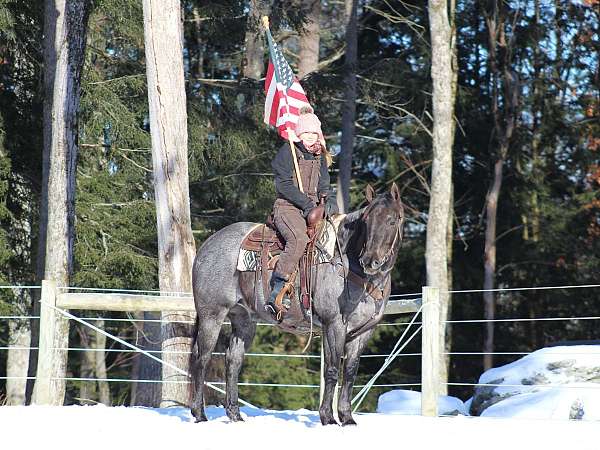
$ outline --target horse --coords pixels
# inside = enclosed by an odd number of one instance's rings
[[[324,394],[318,411],[322,425],[339,425],[333,415],[333,396],[340,372],[341,361],[344,356],[343,377],[338,403],[338,417],[342,425],[356,425],[351,412],[351,395],[360,357],[377,324],[381,319],[391,291],[391,272],[396,260],[402,238],[404,211],[398,187],[394,182],[389,191],[377,195],[369,184],[365,190],[366,206],[345,216],[338,226],[336,251],[331,262],[319,265],[312,287],[312,318],[322,332],[324,356]],[[260,278],[251,272],[237,271],[238,252],[243,239],[257,223],[239,222],[225,227],[209,237],[198,250],[193,266],[192,281],[194,300],[197,317],[193,327],[190,362],[191,384],[191,413],[197,422],[207,421],[204,406],[203,388],[207,367],[224,321],[228,319],[231,324],[231,334],[226,354],[226,384],[225,411],[231,421],[242,421],[238,401],[238,379],[245,353],[249,349],[255,334],[258,320],[270,322],[285,330],[286,318],[279,324],[264,308],[265,299]],[[312,330],[306,329],[303,333],[309,334]]]

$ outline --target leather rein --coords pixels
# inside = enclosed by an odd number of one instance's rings
[[[384,290],[354,272],[349,267],[346,273],[346,268],[341,257],[342,254],[339,242],[336,237],[336,241],[341,260],[341,266],[338,270],[338,274],[344,278],[346,296],[348,296],[347,283],[348,280],[363,288],[363,293],[366,293],[375,300],[375,311],[368,320],[356,328],[349,331],[346,337],[346,342],[349,342],[366,332],[375,327],[379,321],[378,316],[382,306],[385,295]],[[404,220],[404,216],[402,215],[395,233],[394,239],[382,262],[382,266],[387,262],[395,250],[398,239],[402,239],[402,227]],[[364,222],[370,211],[368,207],[361,216],[360,220]],[[359,260],[365,250],[366,243],[366,238],[360,253]]]

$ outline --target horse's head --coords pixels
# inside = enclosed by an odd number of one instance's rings
[[[395,253],[402,239],[402,232],[404,221],[404,210],[397,185],[393,183],[390,191],[377,195],[372,187],[368,184],[365,193],[368,204],[361,216],[363,240],[359,258],[359,262],[366,275],[375,275],[380,272],[390,270],[395,261]]]

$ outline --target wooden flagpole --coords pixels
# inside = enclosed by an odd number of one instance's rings
[[[291,153],[294,166],[295,173],[298,184],[299,190],[304,193],[303,186],[300,174],[296,155],[295,148],[291,135],[291,131],[288,126],[288,122],[286,119],[286,129]],[[265,30],[268,31],[269,29],[269,20],[267,16],[263,16],[262,19]],[[286,103],[286,107],[288,118],[290,114],[289,111],[289,100],[287,94],[287,89],[285,89]]]

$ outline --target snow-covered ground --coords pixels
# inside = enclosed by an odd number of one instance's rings
[[[283,449],[287,450],[326,449],[438,449],[442,450],[489,449],[515,450],[526,449],[557,449],[598,450],[600,446],[600,422],[557,420],[509,419],[458,416],[454,417],[426,418],[417,416],[374,414],[356,415],[358,425],[354,427],[320,426],[317,413],[305,410],[295,411],[268,411],[243,408],[244,423],[231,423],[224,415],[223,408],[208,408],[209,422],[194,424],[186,409],[151,409],[132,407],[77,406],[56,407],[0,407],[0,448],[5,449],[125,449],[167,449],[172,450],[239,449]]]
[[[400,390],[388,392],[379,397],[378,413],[355,415],[357,427],[321,426],[317,412],[305,410],[293,411],[275,411],[241,408],[246,422],[232,423],[225,417],[223,408],[211,407],[206,410],[210,422],[195,424],[186,408],[156,409],[132,407],[79,406],[57,407],[30,406],[26,407],[0,407],[0,449],[79,448],[91,449],[124,448],[173,450],[186,449],[200,450],[211,449],[286,449],[337,449],[407,448],[451,450],[482,449],[486,450],[555,449],[600,450],[600,346],[555,347],[540,350],[510,364],[489,370],[482,375],[479,382],[500,385],[478,387],[473,398],[464,403],[455,397],[440,397],[438,405],[440,414],[458,414],[454,416],[427,418],[420,416],[420,393]],[[478,410],[479,417],[467,416],[472,405]]]
[[[556,418],[576,418],[584,420],[600,421],[600,345],[576,345],[543,348],[509,364],[486,371],[479,379],[479,383],[499,386],[479,387],[472,401],[486,406],[480,414],[485,417],[501,417],[547,419]]]

